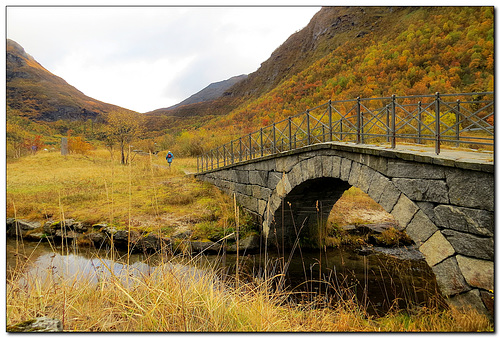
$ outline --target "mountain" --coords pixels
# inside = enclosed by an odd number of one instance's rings
[[[425,94],[494,91],[494,8],[474,6],[434,7],[357,7],[324,7],[314,16],[306,27],[292,35],[263,62],[259,69],[227,90],[225,95],[217,99],[179,107],[166,113],[171,116],[176,116],[175,126],[210,129],[214,139],[221,139],[218,135],[237,135],[269,124],[331,100],[353,99],[358,96],[367,97]],[[192,125],[198,119],[204,122]]]
[[[188,98],[173,106],[167,108],[163,108],[155,110],[151,113],[159,113],[174,109],[183,106],[191,104],[198,103],[215,100],[215,99],[219,98],[225,94],[226,90],[233,86],[235,84],[249,77],[245,74],[240,75],[232,77],[226,80],[221,81],[212,83],[200,91],[192,95]]]
[[[6,58],[6,99],[8,115],[16,115],[37,121],[47,121],[68,120],[72,121],[81,120],[85,121],[89,119],[99,120],[102,115],[114,110],[124,110],[121,107],[99,101],[87,96],[61,78],[51,73],[36,61],[33,57],[26,53],[22,46],[12,40],[7,39]]]

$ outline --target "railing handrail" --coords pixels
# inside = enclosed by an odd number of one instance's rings
[[[347,100],[329,101],[261,128],[208,151],[197,158],[197,173],[268,155],[282,152],[317,143],[336,141],[353,141],[361,145],[372,139],[381,139],[391,144],[391,148],[395,148],[397,139],[403,139],[421,144],[425,142],[434,142],[436,155],[440,153],[441,143],[450,142],[456,145],[494,145],[494,126],[485,120],[494,115],[494,92],[443,94],[437,92],[433,95],[398,96],[367,98],[358,98]],[[464,134],[478,131],[487,134],[473,136]],[[379,102],[377,107],[370,107],[368,102]],[[452,97],[459,97],[453,102],[447,100]],[[474,96],[478,99],[464,100]],[[488,100],[483,96],[493,96]],[[319,110],[326,107],[325,111]]]

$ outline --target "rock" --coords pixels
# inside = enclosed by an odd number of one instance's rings
[[[421,253],[425,256],[427,263],[432,267],[455,253],[455,251],[453,247],[447,240],[440,231],[436,231],[426,242],[421,245],[419,249]]]
[[[89,239],[93,246],[97,248],[101,248],[103,245],[107,244],[107,236],[105,233],[101,232],[92,232],[85,235],[84,238]]]
[[[144,237],[140,238],[136,243],[135,245],[135,249],[142,251],[151,251],[155,252],[156,251],[160,251],[162,248],[162,244],[164,248],[166,248],[170,249],[171,244],[169,239],[165,238],[161,238],[155,233],[149,233]]]
[[[39,317],[34,319],[25,321],[14,325],[7,326],[7,332],[59,332],[63,331],[62,323],[60,320],[47,317]]]
[[[239,241],[239,250],[242,251],[255,251],[259,249],[260,247],[260,235],[256,234],[251,235],[244,238]],[[233,245],[229,247],[235,250],[233,251],[236,251],[236,244]]]
[[[467,233],[458,232],[453,230],[446,229],[441,231],[442,233],[453,247],[458,254],[462,254],[465,256],[473,257],[492,261],[494,258],[494,239],[490,237],[482,237]]]
[[[362,247],[358,249],[356,249],[356,252],[358,255],[365,256],[369,255],[373,253],[373,249],[369,247]]]
[[[26,233],[23,238],[29,241],[35,241],[40,242],[38,241],[46,240],[48,236],[47,235],[43,230],[34,230]]]
[[[440,288],[441,292],[444,296],[449,296],[458,294],[467,291],[471,289],[467,284],[462,274],[461,273],[455,257],[451,257],[432,267],[432,269],[435,275]]]
[[[96,224],[92,225],[92,228],[96,230],[100,230],[104,228],[107,228],[108,226],[108,224],[104,223],[98,223],[100,224]]]
[[[483,210],[459,207],[448,205],[439,205],[433,209],[438,221],[438,226],[454,230],[486,236],[493,236],[494,228],[494,213]]]
[[[172,234],[171,238],[178,239],[186,239],[190,238],[193,232],[192,230],[183,230],[185,231],[176,232],[173,236]]]
[[[62,240],[63,238],[66,240],[74,240],[78,238],[80,236],[76,232],[71,230],[69,231],[56,230],[54,234],[54,238],[58,240]]]
[[[192,253],[193,252],[214,253],[219,253],[221,248],[221,246],[219,243],[215,243],[210,241],[190,241]]]
[[[40,222],[31,222],[23,220],[17,219],[19,220],[10,219],[7,223],[7,235],[10,236],[24,236],[27,232],[41,227],[41,226]]]
[[[461,271],[465,279],[470,286],[480,288],[486,290],[494,290],[494,261],[486,261],[463,256],[457,254],[456,258]]]

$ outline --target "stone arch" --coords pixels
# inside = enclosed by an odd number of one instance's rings
[[[454,247],[430,218],[427,212],[411,199],[396,185],[392,179],[370,166],[341,156],[326,156],[318,155],[300,159],[290,163],[283,168],[282,175],[269,197],[263,216],[263,231],[266,236],[272,236],[274,220],[280,216],[276,214],[286,200],[287,196],[300,196],[310,183],[312,189],[322,188],[321,191],[337,186],[337,191],[327,197],[333,200],[340,198],[343,192],[351,186],[356,186],[366,193],[389,213],[393,215],[399,225],[417,245],[418,249],[424,256],[427,263],[433,270],[442,295],[449,298],[450,302],[459,305],[471,305],[479,309],[485,310],[485,299],[492,296],[483,290],[493,290],[493,279],[494,265],[493,261],[473,258],[458,254]],[[334,202],[326,204],[329,212]],[[294,235],[295,229],[291,229],[290,234]]]

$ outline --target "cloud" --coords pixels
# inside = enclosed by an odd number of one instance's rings
[[[26,51],[50,71],[93,98],[142,112],[170,106],[179,102],[212,83],[234,76],[255,71],[289,36],[306,25],[319,7],[7,7],[7,36],[22,45]]]

